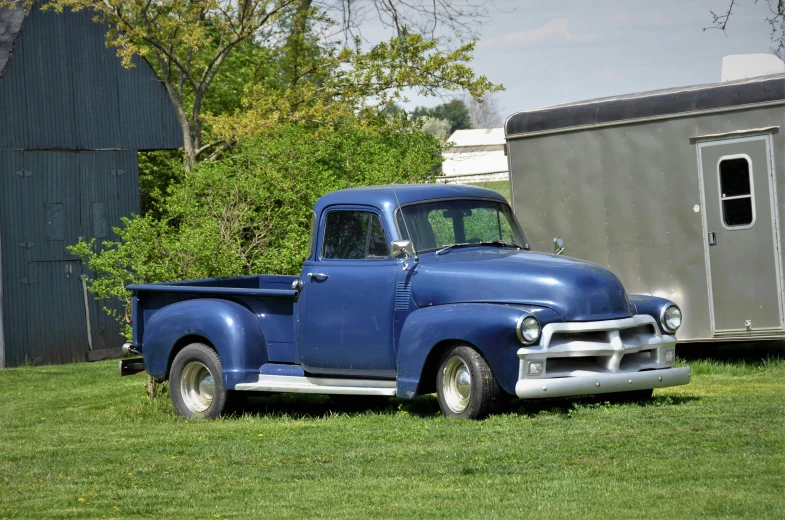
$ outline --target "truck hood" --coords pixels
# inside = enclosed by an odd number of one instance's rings
[[[452,250],[442,255],[423,255],[414,273],[411,284],[414,301],[419,307],[457,303],[500,303],[533,305],[551,308],[560,314],[564,321],[589,321],[624,318],[634,315],[622,283],[611,271],[593,263],[561,256],[506,249],[473,248]]]

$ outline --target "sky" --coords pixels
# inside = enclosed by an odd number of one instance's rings
[[[718,30],[702,31],[712,23],[711,11],[726,12],[729,0],[550,0],[496,0],[489,17],[479,28],[480,35],[472,65],[476,73],[487,76],[493,82],[503,84],[506,90],[496,96],[503,117],[522,110],[587,99],[664,88],[715,82],[720,80],[722,57],[730,54],[769,53],[772,46],[767,18],[767,0],[739,0],[725,34]],[[408,107],[438,105],[442,100],[411,95]]]

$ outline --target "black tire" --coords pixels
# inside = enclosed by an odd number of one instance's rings
[[[193,343],[182,349],[176,356],[172,364],[170,375],[170,393],[172,402],[176,411],[185,418],[199,418],[212,419],[221,415],[227,405],[229,394],[223,384],[221,362],[216,352],[207,345],[199,343]]]
[[[644,389],[635,391],[608,393],[609,394],[600,395],[600,398],[613,403],[636,402],[649,401],[653,395],[653,389]]]
[[[472,347],[463,345],[453,347],[445,352],[441,359],[436,381],[439,406],[444,416],[467,419],[477,419],[485,417],[497,409],[502,397],[502,392],[489,366],[482,356]]]

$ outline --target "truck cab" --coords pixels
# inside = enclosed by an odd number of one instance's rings
[[[299,276],[261,276],[128,286],[135,294],[133,304],[134,339],[125,350],[142,354],[144,368],[157,379],[170,379],[174,406],[184,417],[220,415],[231,400],[252,391],[394,396],[406,399],[436,391],[444,415],[477,419],[493,411],[506,394],[524,399],[616,393],[645,398],[656,388],[689,383],[689,367],[674,368],[676,332],[682,320],[679,308],[669,300],[643,295],[628,295],[618,278],[602,266],[554,254],[534,252],[504,197],[479,187],[448,185],[402,185],[348,189],[327,194],[315,203],[308,253]]]

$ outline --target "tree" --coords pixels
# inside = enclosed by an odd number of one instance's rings
[[[280,274],[297,274],[307,251],[312,206],[320,196],[330,191],[355,186],[426,181],[441,162],[441,142],[419,131],[418,123],[400,120],[400,125],[348,125],[329,127],[317,135],[298,124],[283,124],[242,140],[219,160],[199,162],[182,182],[155,196],[156,211],[141,217],[123,219],[123,226],[113,229],[121,240],[105,243],[99,252],[92,243],[82,242],[68,249],[83,258],[96,275],[90,286],[100,299],[119,300],[127,309],[131,294],[124,289],[127,284],[265,273]],[[124,321],[124,316],[107,309],[116,319]]]
[[[432,136],[437,139],[441,143],[445,143],[450,134],[450,127],[451,125],[449,121],[428,116],[422,117],[422,131],[427,134]]]
[[[769,14],[765,19],[770,28],[770,37],[775,46],[773,50],[775,54],[780,55],[785,48],[785,1],[781,0],[763,0],[768,4],[769,10]],[[729,23],[733,15],[733,11],[739,2],[739,0],[729,0],[728,7],[725,11],[718,13],[710,11],[712,18],[712,25],[703,30],[716,29],[726,32]],[[759,0],[754,0],[757,4]]]
[[[503,119],[497,98],[490,93],[479,100],[471,97],[467,97],[466,102],[472,127],[482,129],[500,127],[503,123]]]
[[[105,0],[54,0],[47,6],[60,12],[66,7],[74,10],[91,9],[95,14],[95,19],[108,24],[107,44],[117,48],[117,52],[127,67],[132,65],[131,58],[135,55],[149,58],[164,84],[175,109],[184,139],[184,157],[187,169],[192,168],[199,156],[223,143],[219,142],[202,143],[203,122],[202,112],[206,94],[224,63],[234,50],[254,37],[270,37],[275,33],[276,23],[288,14],[287,9],[296,4],[298,0],[250,0],[239,2],[212,0],[185,1],[181,0],[145,1]]]
[[[358,61],[359,37],[354,36],[358,23],[374,12],[384,25],[393,29],[398,41],[411,44],[392,46],[410,51],[416,49],[432,56],[405,55],[407,67],[426,61],[433,66],[439,61],[431,58],[442,53],[436,33],[441,26],[449,35],[474,25],[484,10],[483,3],[478,7],[456,7],[445,0],[359,0],[237,0],[52,0],[46,7],[57,11],[89,9],[95,13],[95,20],[108,24],[107,44],[115,48],[126,66],[132,66],[131,57],[137,55],[148,58],[163,81],[176,112],[184,140],[184,160],[188,172],[202,155],[215,158],[234,143],[234,136],[226,134],[205,139],[205,103],[209,101],[215,80],[234,54],[243,49],[251,53],[256,49],[283,51],[286,60],[278,62],[288,68],[290,83],[287,88],[301,84],[304,76],[327,72],[335,79],[344,69],[328,69],[337,66],[349,67],[364,62],[363,74],[386,66],[384,62],[369,63],[376,57],[389,57],[390,44],[376,52],[376,45]],[[347,53],[337,48],[328,54],[334,58],[313,66],[308,65],[309,54],[317,50],[308,39],[309,28],[318,23],[322,34],[338,23],[331,21],[330,15],[340,15],[339,31],[345,35]],[[446,73],[443,78],[435,69],[422,87],[425,92],[442,89],[469,88],[475,96],[482,90],[472,86],[473,77],[457,82],[448,77],[451,63],[443,61],[437,65]],[[419,84],[415,75],[392,74],[386,78],[398,84],[376,85],[383,90],[417,88]],[[273,81],[262,81],[262,88],[253,89],[243,108],[248,107],[268,92]],[[305,97],[323,93],[318,82],[310,82],[315,86]],[[469,48],[461,47],[458,54],[443,53],[461,59]],[[349,88],[327,90],[340,97]],[[429,46],[416,45],[414,32]],[[15,0],[0,0],[1,7]],[[292,96],[284,104],[291,110]],[[228,99],[217,92],[216,99]],[[375,73],[366,78],[373,82]],[[301,101],[294,100],[297,109]]]
[[[411,116],[415,118],[428,117],[445,120],[450,122],[449,134],[452,134],[455,130],[471,128],[471,123],[469,110],[465,102],[460,99],[455,99],[430,108],[424,107],[416,107]],[[485,92],[498,90],[499,89],[489,88]]]

